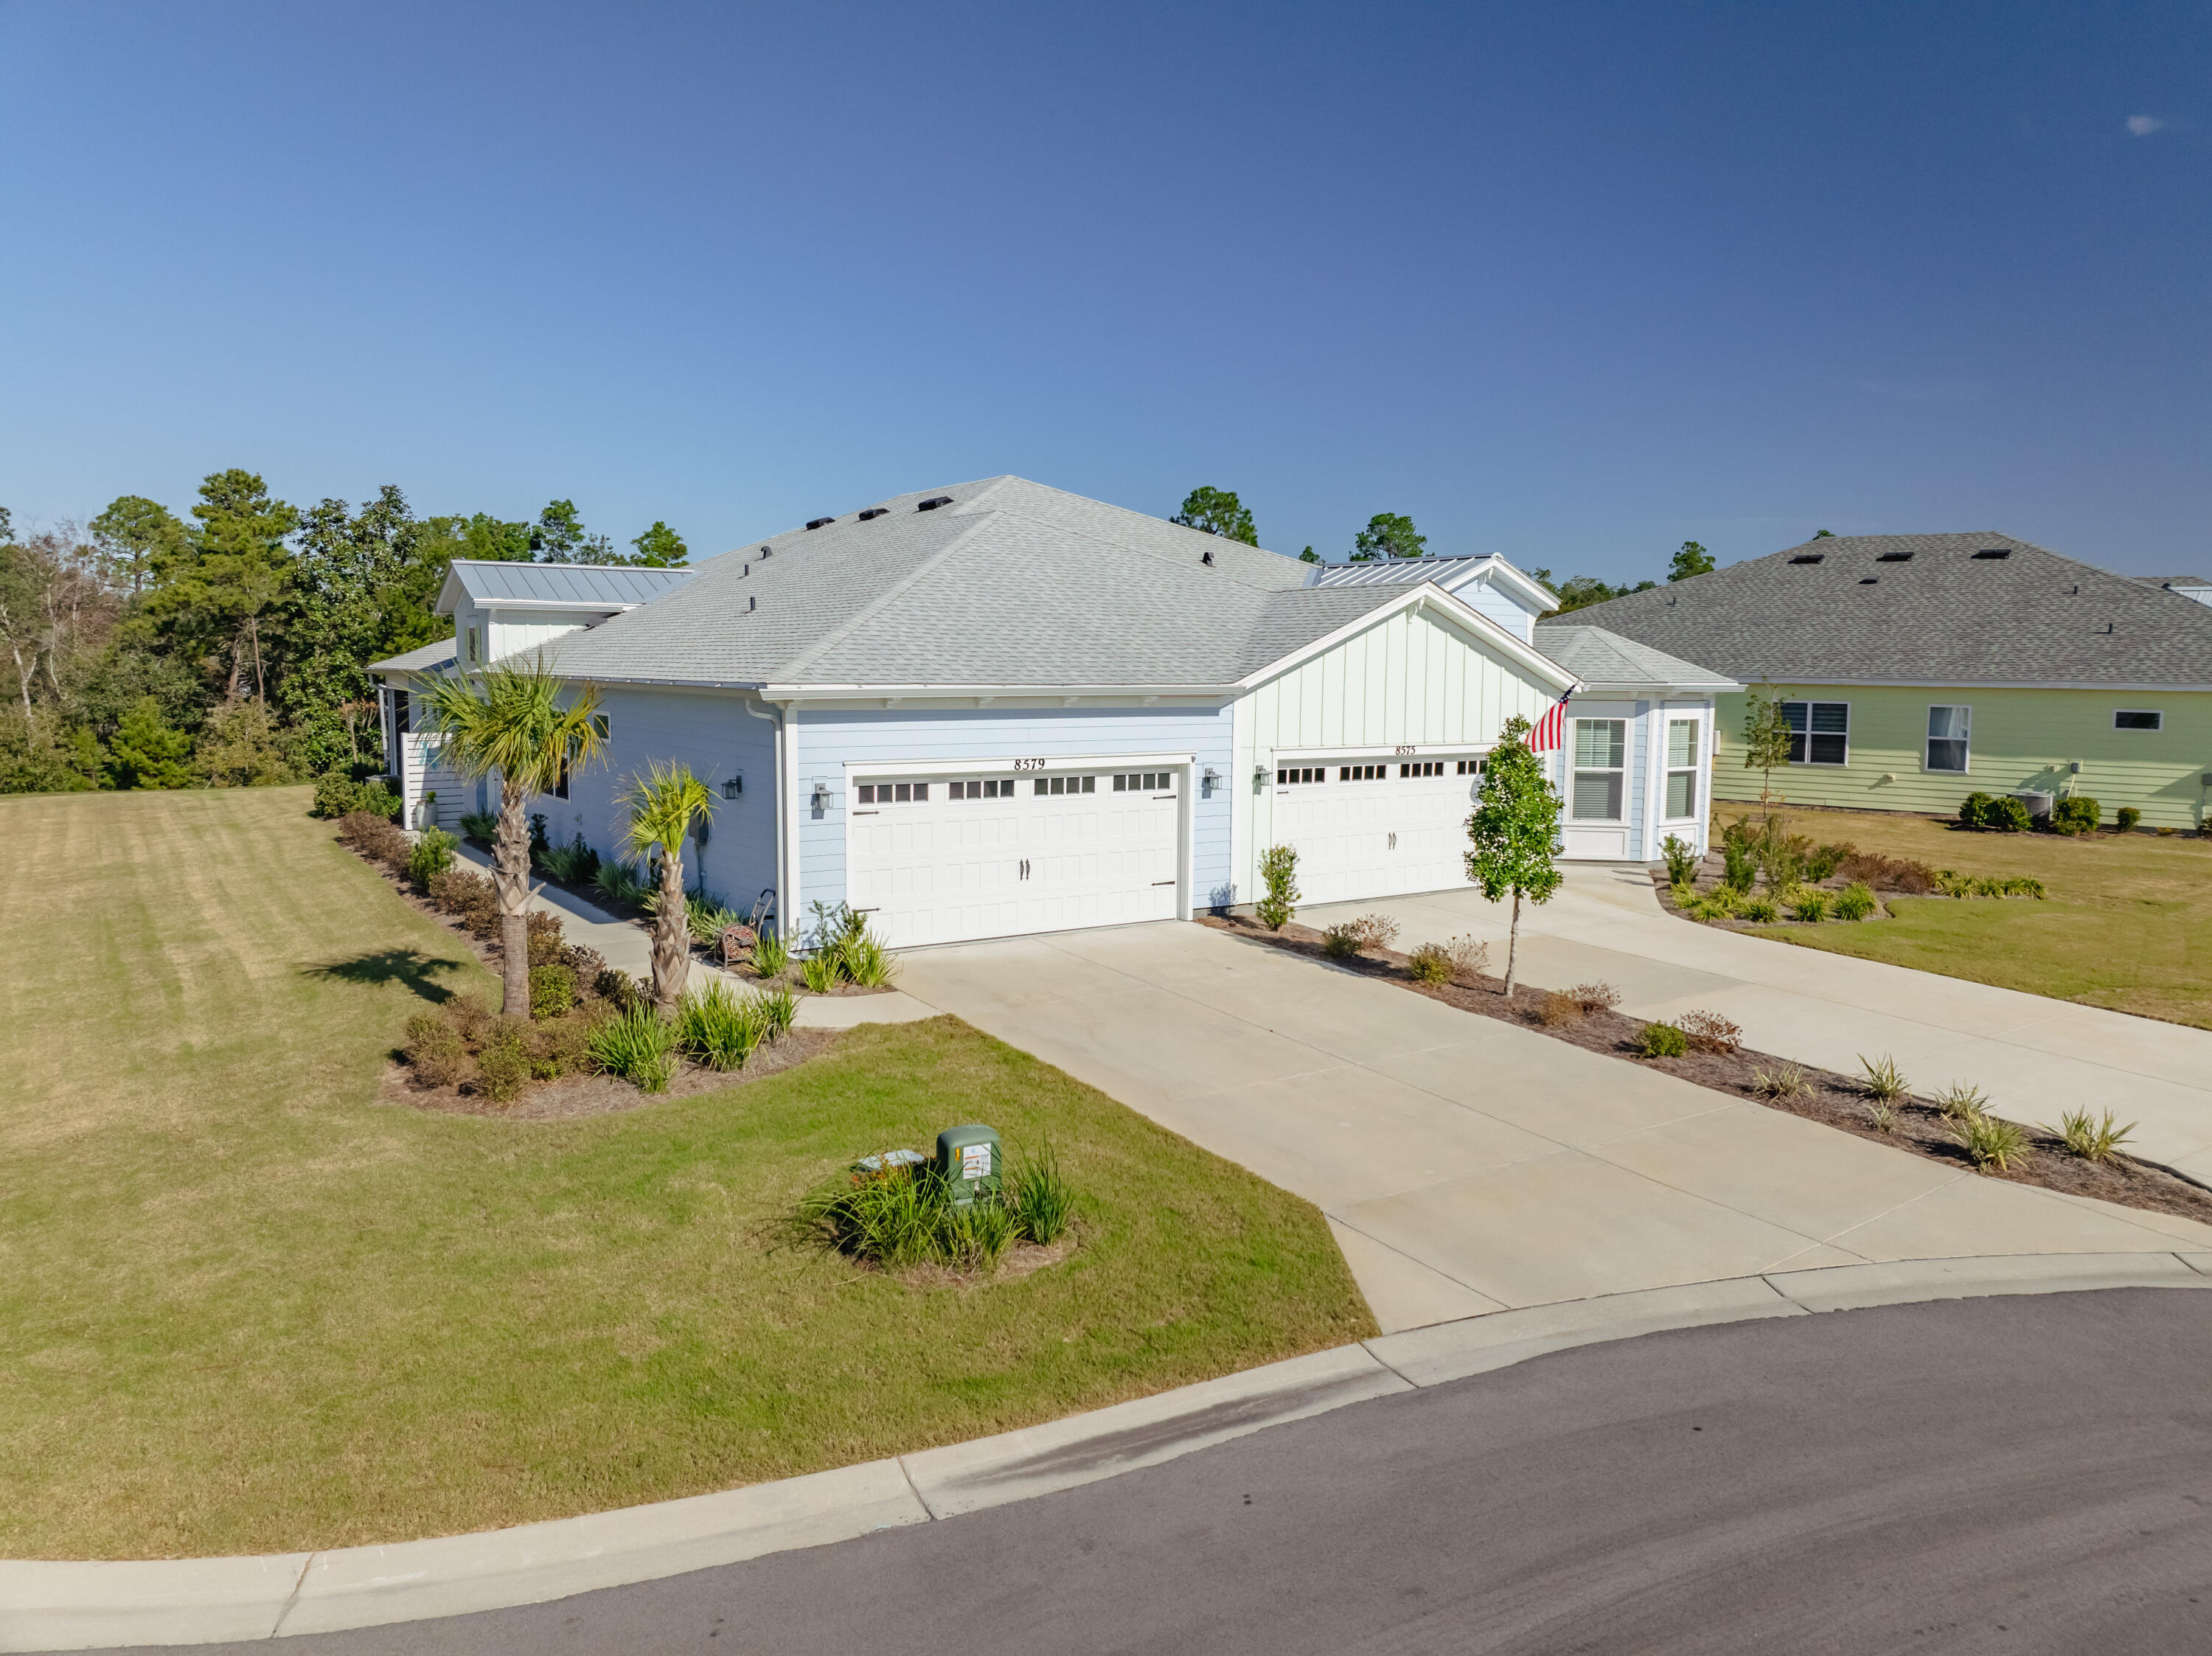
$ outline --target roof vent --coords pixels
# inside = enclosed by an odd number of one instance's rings
[[[1858,584],[1864,585],[1872,585],[1878,584],[1879,578],[1875,576],[1869,576],[1860,579]]]
[[[1209,548],[1203,552],[1201,561],[1203,564],[1209,567],[1213,565],[1214,560],[1212,550]]]
[[[836,521],[835,517],[824,517],[808,521],[805,526],[807,531],[815,530]]]
[[[888,513],[889,507],[877,507],[861,511],[857,514],[859,521],[868,521]]]
[[[772,556],[772,548],[763,545],[760,549],[760,555],[763,561]]]
[[[926,499],[919,502],[916,509],[920,511],[930,511],[952,503],[952,497],[946,494]]]
[[[1911,561],[1914,555],[1913,552],[1910,550],[1884,552],[1878,555],[1875,561],[1886,563],[1899,563]]]
[[[2011,555],[2011,548],[1991,548],[1978,550],[1972,555],[1973,560],[2000,560],[2008,559]]]
[[[749,597],[748,603],[748,613],[752,613],[757,608],[757,595]]]
[[[1818,553],[1794,555],[1790,561],[1794,565],[1817,565],[1823,562],[1825,555]]]

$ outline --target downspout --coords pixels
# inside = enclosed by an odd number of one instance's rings
[[[773,723],[774,777],[771,798],[775,834],[774,867],[778,934],[788,938],[788,931],[784,923],[784,901],[787,885],[786,863],[787,859],[786,786],[784,743],[785,715],[781,704],[775,704],[774,712],[764,711],[757,698],[743,701],[740,705],[748,714]]]

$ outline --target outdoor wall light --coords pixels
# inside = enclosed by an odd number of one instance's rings
[[[1216,770],[1210,766],[1204,768],[1200,779],[1201,788],[1209,793],[1219,785],[1220,778]]]
[[[721,786],[722,797],[726,800],[737,800],[742,796],[742,774],[738,773],[725,779]]]
[[[818,812],[825,812],[831,804],[830,792],[825,782],[817,779],[813,784],[811,803],[811,809]]]
[[[1252,779],[1255,789],[1265,786],[1269,779],[1269,768],[1264,765],[1255,765]]]

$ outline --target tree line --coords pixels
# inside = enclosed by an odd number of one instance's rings
[[[534,521],[507,521],[484,513],[417,517],[399,488],[388,485],[356,507],[335,498],[303,508],[274,497],[259,475],[235,468],[209,475],[185,518],[143,495],[122,495],[90,521],[20,534],[0,507],[0,792],[262,785],[349,768],[357,776],[382,769],[381,727],[366,664],[450,636],[452,624],[430,609],[454,558],[676,567],[689,556],[684,540],[658,519],[620,553],[608,537],[589,532],[571,500],[551,500]]]

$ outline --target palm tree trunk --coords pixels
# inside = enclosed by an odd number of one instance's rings
[[[501,913],[502,1015],[526,1018],[530,1007],[529,969],[526,917],[529,893],[530,843],[526,811],[527,797],[520,786],[501,778],[501,806],[495,846],[494,881]]]
[[[1521,908],[1521,893],[1517,886],[1513,892],[1513,903],[1509,936],[1509,953],[1503,993],[1510,1000],[1514,992],[1518,924]]]
[[[655,998],[665,1016],[675,1016],[686,986],[690,960],[687,906],[680,855],[664,845],[660,862],[660,886],[653,949],[653,963]]]

